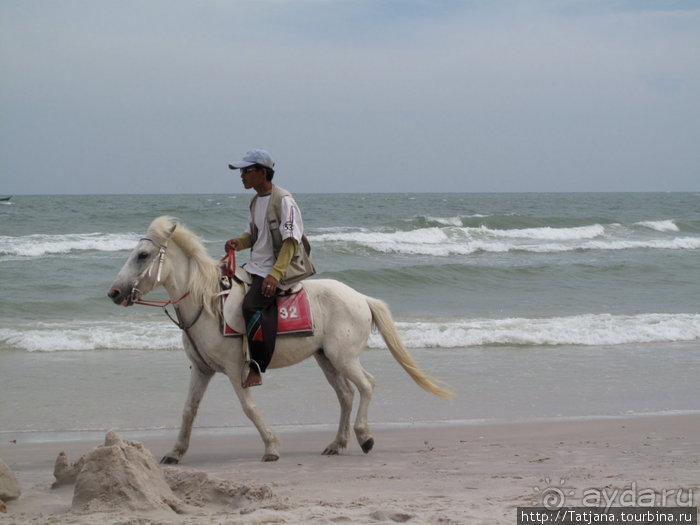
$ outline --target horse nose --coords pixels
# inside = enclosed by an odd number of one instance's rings
[[[111,299],[116,303],[118,304],[120,301],[121,297],[121,291],[116,287],[112,287],[109,291],[107,295]]]

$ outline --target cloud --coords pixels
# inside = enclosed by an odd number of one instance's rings
[[[671,2],[662,10],[647,2],[484,2],[268,0],[232,2],[40,2],[30,1],[1,3],[0,45],[2,70],[0,145],[3,184],[13,192],[213,192],[239,190],[225,164],[252,146],[266,147],[276,156],[282,184],[296,191],[536,191],[695,189],[700,163],[693,144],[700,135],[699,86],[700,11],[687,2]]]

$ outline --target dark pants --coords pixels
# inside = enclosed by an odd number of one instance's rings
[[[271,360],[274,350],[277,331],[277,323],[278,317],[276,301],[276,294],[268,298],[261,294],[263,277],[252,275],[253,281],[243,301],[242,307],[251,358],[258,363],[261,373],[265,371]]]

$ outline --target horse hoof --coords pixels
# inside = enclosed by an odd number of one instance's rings
[[[264,462],[273,462],[278,460],[279,458],[279,456],[274,454],[266,454],[262,457],[261,461]]]
[[[322,455],[331,456],[341,455],[338,449],[334,447],[329,446],[323,451]]]
[[[160,464],[178,464],[179,460],[171,456],[165,456],[160,460]]]
[[[370,438],[364,442],[361,446],[362,450],[365,454],[369,453],[372,449],[374,445],[374,438]]]

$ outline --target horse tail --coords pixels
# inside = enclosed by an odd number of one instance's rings
[[[454,393],[437,385],[438,380],[427,376],[419,367],[410,355],[401,340],[390,311],[386,304],[382,301],[371,297],[366,297],[367,302],[372,314],[372,320],[374,324],[380,332],[391,353],[396,360],[415,382],[422,388],[428,392],[440,397],[446,398],[450,398],[454,397]]]

